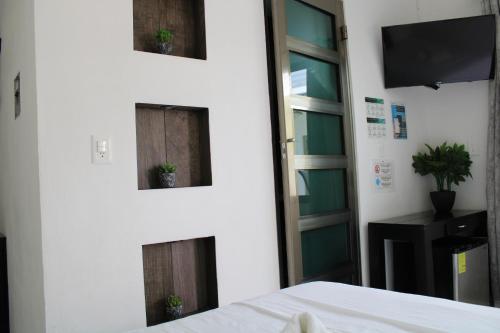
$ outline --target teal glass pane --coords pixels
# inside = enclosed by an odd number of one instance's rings
[[[290,60],[291,78],[292,94],[305,96],[327,100],[338,102],[340,102],[339,95],[338,65],[330,63],[300,54],[294,52],[290,52]]]
[[[348,228],[348,224],[339,224],[333,226],[307,231],[301,232],[303,272],[305,278],[310,278],[328,273],[336,268],[340,265],[346,263],[349,259]]]
[[[297,191],[299,198],[299,207],[301,216],[317,214],[325,214],[337,210],[346,208],[346,192],[345,171],[342,169],[315,169],[313,170],[297,170],[296,178],[297,186]]]
[[[335,31],[335,20],[334,16],[306,4],[300,1],[294,0],[286,0],[286,7],[288,35],[321,47],[335,50],[337,49]]]
[[[316,112],[294,111],[295,143],[295,155],[341,155],[344,153],[343,144],[342,116],[330,115]]]

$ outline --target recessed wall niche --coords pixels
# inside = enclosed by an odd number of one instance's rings
[[[181,297],[184,307],[183,312],[185,316],[213,309],[218,307],[218,296],[217,287],[215,237],[148,245],[142,245],[143,261],[147,326],[160,324],[167,321],[166,306],[166,298],[170,295],[174,294]]]
[[[167,161],[176,165],[176,187],[212,186],[208,108],[146,104],[136,104],[137,165],[138,171],[138,190],[160,189],[158,167]]]
[[[173,53],[170,55],[206,60],[205,16],[204,9],[204,0],[133,0],[134,36],[134,49],[140,51],[158,53],[155,39],[155,35],[158,29],[167,29],[173,32]]]

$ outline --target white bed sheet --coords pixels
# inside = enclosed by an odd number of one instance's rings
[[[237,303],[169,323],[131,332],[129,333],[168,333],[173,332],[234,333],[243,332],[280,333],[294,314],[308,312],[316,315],[327,328],[336,333],[403,333],[414,332],[437,333],[500,333],[500,309],[462,303],[441,299],[326,282],[314,282],[282,290],[278,292],[251,300]]]

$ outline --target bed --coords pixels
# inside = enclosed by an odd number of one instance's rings
[[[337,333],[405,333],[409,332],[448,333],[500,333],[500,309],[462,303],[442,299],[413,295],[327,282],[314,282],[282,290],[269,295],[234,304],[165,324],[134,331],[129,333],[203,332],[208,333],[235,333],[240,332],[281,333],[293,316],[299,313],[311,313],[331,332]]]

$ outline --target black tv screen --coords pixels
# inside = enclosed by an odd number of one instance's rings
[[[424,85],[429,86],[437,86],[441,83],[463,82],[493,79],[495,71],[494,65],[496,38],[496,24],[494,15],[481,16],[448,20],[384,27],[382,29],[385,83],[385,87],[389,88]]]

